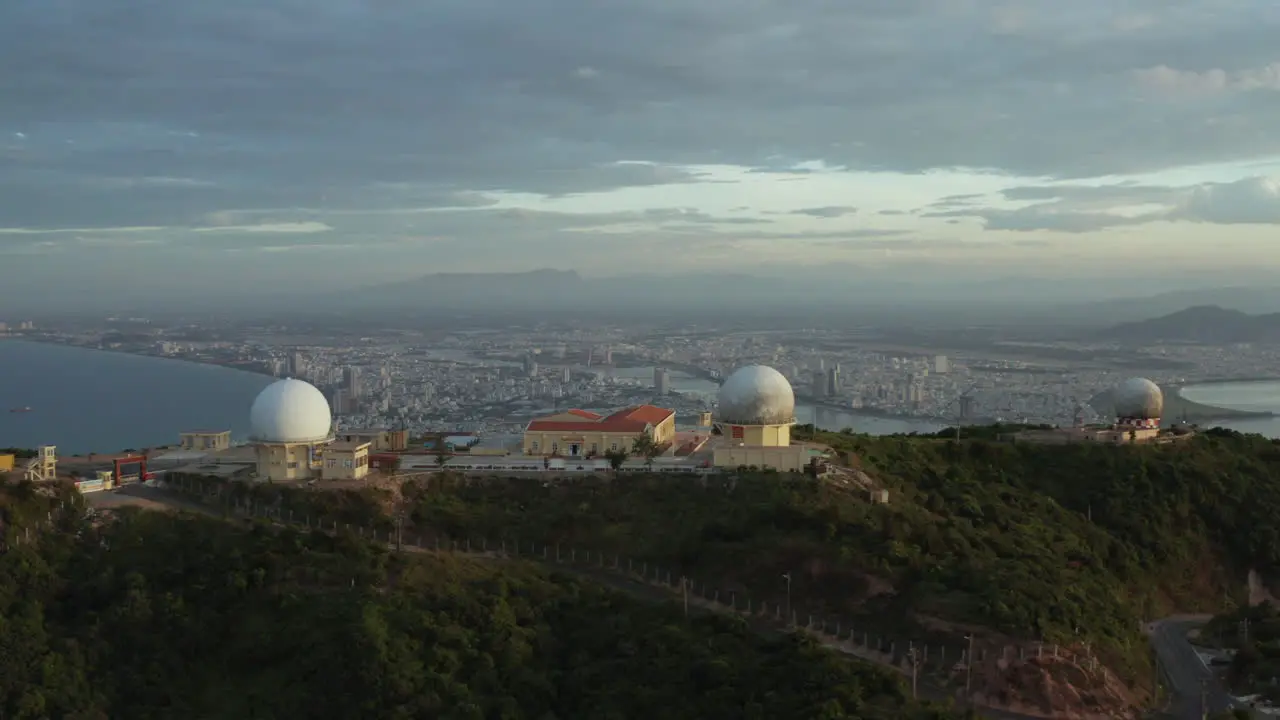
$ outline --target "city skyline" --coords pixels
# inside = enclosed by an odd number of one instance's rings
[[[51,280],[110,287],[134,273],[182,273],[181,288],[312,287],[316,280],[348,287],[442,271],[514,271],[553,266],[603,277],[633,271],[772,270],[841,264],[917,278],[963,270],[980,277],[1036,272],[1060,278],[1115,273],[1117,261],[1140,261],[1147,276],[1178,278],[1193,272],[1262,281],[1275,269],[1270,236],[1280,217],[1280,132],[1267,122],[1280,107],[1280,63],[1271,48],[1280,8],[1256,2],[1133,2],[1116,11],[1107,3],[849,3],[590,3],[574,0],[530,6],[507,2],[443,3],[419,9],[396,3],[183,3],[145,11],[133,1],[93,15],[84,0],[53,6],[11,4],[0,9],[0,63],[11,70],[0,115],[0,253],[19,291]]]

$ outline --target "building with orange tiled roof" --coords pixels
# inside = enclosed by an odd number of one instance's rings
[[[642,435],[648,436],[658,445],[669,443],[675,438],[675,411],[650,405],[640,405],[622,409],[607,416],[583,410],[573,409],[530,421],[524,432],[523,450],[526,455],[538,455],[572,457],[599,457],[612,450],[631,450],[636,438]]]

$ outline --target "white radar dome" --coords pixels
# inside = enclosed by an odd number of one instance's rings
[[[331,435],[332,419],[329,405],[323,394],[314,386],[304,381],[289,378],[277,381],[267,387],[257,396],[250,410],[250,423],[253,440],[269,443],[295,443],[318,442],[328,439]]]
[[[795,421],[795,398],[791,384],[782,374],[773,368],[760,365],[744,366],[732,373],[721,386],[718,393],[717,422],[741,425],[775,425],[790,424]]]
[[[1145,378],[1132,378],[1118,385],[1113,392],[1113,403],[1116,416],[1122,418],[1147,419],[1158,419],[1162,416],[1163,406],[1163,393],[1155,383]]]

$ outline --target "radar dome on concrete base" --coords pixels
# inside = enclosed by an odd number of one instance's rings
[[[1163,415],[1163,393],[1157,384],[1145,378],[1131,378],[1118,385],[1113,392],[1113,405],[1117,418],[1140,420],[1159,420]]]
[[[738,425],[789,425],[795,422],[795,398],[791,384],[782,374],[773,368],[761,365],[752,365],[740,368],[731,374],[719,388],[716,418],[718,423]]]
[[[250,409],[250,420],[252,439],[260,443],[286,444],[324,442],[332,437],[332,417],[328,402],[322,393],[312,385],[304,381],[288,378],[272,383],[258,395]]]

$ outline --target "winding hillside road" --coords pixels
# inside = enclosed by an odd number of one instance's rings
[[[1187,638],[1188,632],[1206,622],[1209,616],[1178,616],[1148,624],[1147,628],[1150,639],[1159,659],[1162,670],[1175,696],[1170,704],[1169,714],[1178,720],[1199,720],[1206,714],[1212,714],[1236,708],[1236,704],[1231,698],[1209,668],[1201,659]]]

